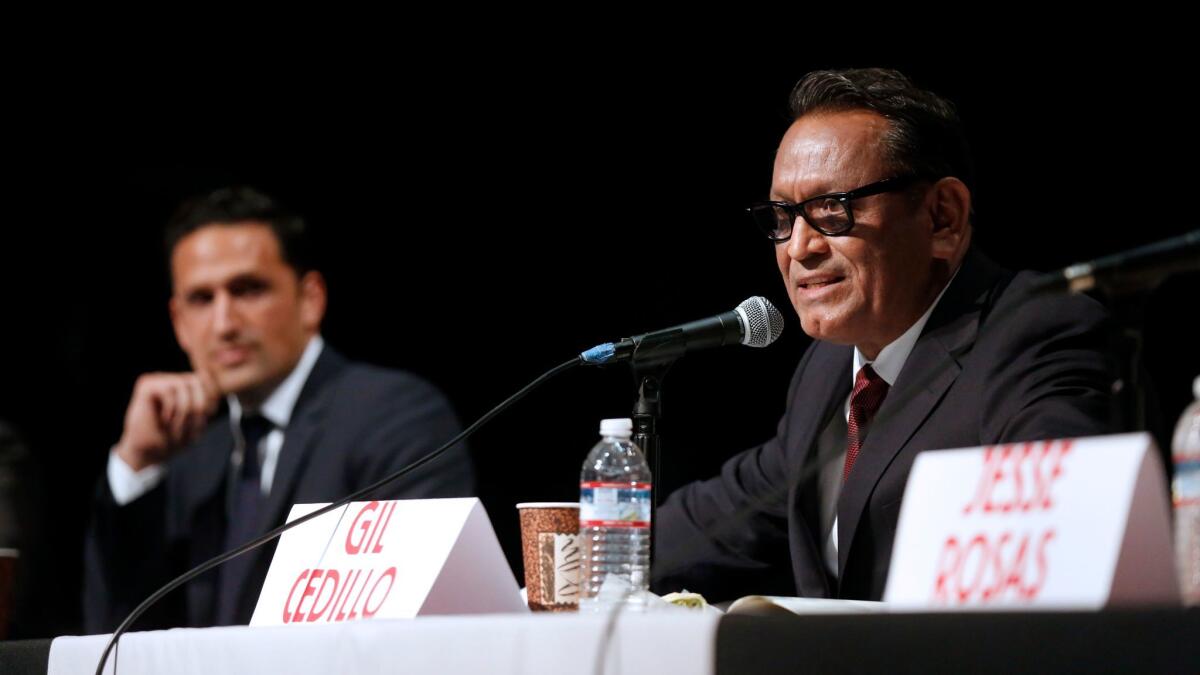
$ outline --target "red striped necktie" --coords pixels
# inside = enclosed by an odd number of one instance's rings
[[[887,394],[889,386],[868,364],[862,367],[856,377],[850,400],[850,408],[847,426],[847,451],[843,473],[843,482],[847,479],[855,463],[862,445],[865,440],[871,420],[875,415]]]

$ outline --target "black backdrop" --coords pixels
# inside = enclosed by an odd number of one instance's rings
[[[186,368],[167,319],[160,227],[181,198],[218,185],[247,182],[273,193],[307,216],[322,241],[331,301],[323,335],[350,357],[416,371],[447,391],[464,421],[473,419],[544,370],[593,344],[727,310],[748,295],[765,294],[789,317],[783,339],[768,350],[729,349],[686,358],[666,382],[663,491],[715,472],[724,458],[771,435],[790,373],[806,343],[777,276],[771,246],[742,219],[741,207],[765,194],[790,86],[807,69],[850,64],[797,59],[779,67],[675,60],[566,69],[543,59],[489,63],[435,76],[410,65],[281,76],[251,68],[138,85],[97,76],[28,113],[31,130],[17,139],[20,168],[1,235],[0,414],[23,430],[47,489],[27,559],[36,570],[24,580],[19,635],[51,635],[79,629],[80,542],[91,490],[117,437],[132,382],[141,371]],[[1165,91],[1182,73],[1154,64],[1064,61],[1058,63],[880,60],[958,102],[979,165],[976,242],[993,258],[1010,267],[1051,269],[1197,228],[1189,202],[1194,141]],[[629,414],[633,382],[624,368],[572,372],[533,395],[471,440],[486,505],[516,573],[520,574],[515,502],[576,499],[578,470],[601,418]],[[1172,280],[1146,300],[1148,360],[1168,420],[1179,416],[1200,367],[1195,341],[1197,277]]]

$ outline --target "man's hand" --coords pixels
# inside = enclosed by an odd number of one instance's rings
[[[149,373],[138,377],[125,417],[122,436],[116,447],[117,455],[135,471],[163,462],[172,454],[189,443],[204,429],[208,420],[217,410],[220,392],[213,378],[206,373]]]

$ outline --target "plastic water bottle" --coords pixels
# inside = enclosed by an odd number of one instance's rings
[[[631,441],[632,421],[626,418],[602,420],[600,427],[601,441],[591,449],[582,467],[580,506],[580,539],[582,543],[582,590],[580,598],[580,612],[604,612],[623,601],[628,603],[626,610],[644,611],[649,578],[651,499],[651,474],[643,452]]]
[[[1183,413],[1176,428],[1172,444],[1174,475],[1172,486],[1174,510],[1176,556],[1182,599],[1185,605],[1200,605],[1200,377],[1196,377],[1193,387],[1195,400]]]

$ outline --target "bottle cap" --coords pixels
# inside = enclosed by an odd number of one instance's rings
[[[600,424],[600,436],[613,436],[627,439],[631,437],[632,431],[632,420],[628,418],[603,419]]]

